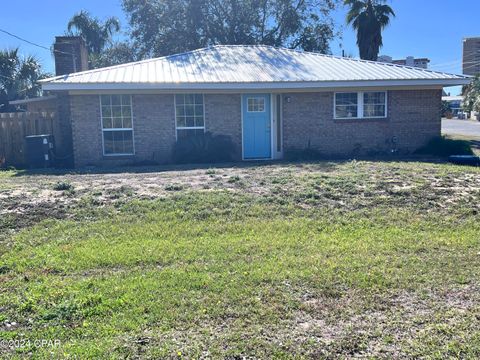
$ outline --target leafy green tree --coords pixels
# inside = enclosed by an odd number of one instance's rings
[[[385,0],[344,0],[344,4],[350,7],[346,19],[347,23],[352,25],[357,33],[357,43],[359,50],[361,59],[377,61],[380,48],[383,46],[382,31],[390,22],[390,18],[395,16],[393,9],[389,6],[385,4]]]
[[[127,42],[116,42],[106,48],[99,54],[89,54],[89,65],[92,69],[111,66],[126,63],[133,62],[139,60],[136,53],[133,48],[131,44]]]
[[[69,34],[82,36],[85,40],[90,54],[99,55],[107,46],[112,44],[112,36],[120,31],[120,24],[118,19],[114,17],[110,17],[104,21],[102,21],[97,18],[90,15],[89,12],[82,10],[71,18],[67,26]]]
[[[134,46],[141,58],[166,55],[186,51],[217,44],[262,44],[297,48],[325,53],[329,52],[329,43],[336,33],[331,14],[339,0],[153,0],[147,1],[123,0],[123,4],[131,29],[130,33]]]
[[[480,74],[475,76],[471,83],[463,88],[464,101],[463,102],[463,109],[467,112],[476,112],[480,113]]]
[[[50,76],[42,71],[41,66],[38,60],[32,56],[20,57],[18,48],[10,50],[0,50],[0,112],[6,112],[15,111],[15,107],[9,104],[9,102],[15,100],[35,97],[41,95],[41,87],[37,81]]]

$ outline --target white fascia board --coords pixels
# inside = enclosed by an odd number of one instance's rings
[[[14,105],[20,105],[38,102],[46,101],[55,99],[58,97],[55,95],[50,95],[48,96],[42,96],[33,98],[18,100],[10,101],[9,104]]]
[[[272,90],[337,88],[366,87],[423,86],[450,86],[465,85],[470,83],[472,79],[467,78],[463,79],[431,79],[409,80],[379,80],[357,81],[333,81],[311,82],[273,82],[251,83],[89,83],[85,84],[77,83],[46,83],[42,84],[42,89],[51,91],[72,90],[172,90],[172,91],[185,90]]]

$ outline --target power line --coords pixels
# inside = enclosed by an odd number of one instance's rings
[[[429,66],[432,68],[453,68],[459,66],[466,65],[470,65],[470,64],[474,66],[480,64],[480,60],[478,61],[467,61],[463,62],[462,60],[458,60],[458,61],[447,63],[443,63],[433,64]]]
[[[47,47],[33,42],[14,34],[8,31],[4,30],[0,28],[0,32],[4,33],[10,36],[27,43],[40,48],[50,51],[52,51],[52,49],[51,49]],[[63,54],[71,56],[74,56],[74,54],[53,49],[53,53],[54,52]]]

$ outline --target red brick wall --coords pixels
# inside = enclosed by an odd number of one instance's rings
[[[242,136],[241,113],[241,96],[238,94],[207,94],[204,96],[205,108],[205,122],[206,130],[214,134],[229,135],[235,145],[236,151],[234,158],[241,161],[242,155]]]
[[[284,94],[284,98],[290,96],[290,103],[283,101],[283,108],[284,150],[305,148],[309,145],[328,155],[350,155],[355,148],[360,147],[364,152],[391,149],[391,145],[386,142],[394,136],[398,139],[397,148],[407,151],[413,151],[426,143],[431,138],[441,134],[441,116],[440,112],[441,98],[441,90],[398,90],[388,92],[388,111],[387,118],[375,119],[335,120],[333,116],[333,93],[298,93]]]
[[[102,147],[102,137],[100,121],[100,101],[98,95],[84,95],[80,96],[70,96],[70,105],[73,143],[74,163],[76,167],[96,164],[102,161],[103,156]]]
[[[333,92],[311,93],[298,93],[282,94],[283,98],[289,97],[291,102],[283,101],[283,130],[284,150],[305,148],[309,145],[328,155],[350,155],[355,148],[361,147],[364,151],[392,148],[387,142],[393,136],[398,138],[398,148],[412,151],[426,143],[431,137],[440,135],[441,121],[440,114],[441,90],[424,90],[406,91],[388,91],[388,114],[387,119],[333,120]],[[114,165],[149,160],[164,163],[170,161],[171,151],[175,141],[174,96],[168,94],[132,95],[135,155],[126,157],[104,157],[102,150],[102,136],[100,122],[100,104],[98,95],[82,95],[70,96],[71,112],[75,166],[94,165]],[[216,134],[223,134],[231,137],[237,148],[236,159],[241,159],[242,142],[241,117],[241,94],[205,94],[205,120],[206,130]]]
[[[135,95],[132,97],[134,136],[136,160],[148,160],[163,163],[168,162],[170,159],[172,148],[176,140],[175,120],[174,99],[173,95],[155,94],[157,95]]]

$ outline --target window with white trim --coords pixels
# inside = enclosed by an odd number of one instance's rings
[[[363,116],[368,118],[377,117],[386,117],[386,92],[363,92]]]
[[[248,98],[247,99],[247,112],[264,112],[265,110],[265,98],[263,97],[250,97]]]
[[[377,92],[370,91],[372,92],[343,92],[335,93],[334,116],[337,119],[347,119],[376,118],[385,118],[387,115],[387,94],[385,91]]]
[[[205,129],[204,116],[204,98],[203,94],[175,94],[175,115],[177,138],[188,137],[204,134]]]
[[[133,133],[132,104],[130,95],[100,95],[101,109],[102,132],[103,142],[103,151],[104,155],[134,155]]]
[[[335,118],[358,118],[358,93],[335,93]]]

